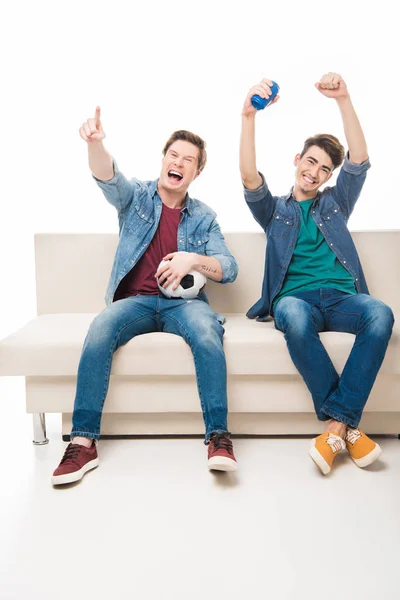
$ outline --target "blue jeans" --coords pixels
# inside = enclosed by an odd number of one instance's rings
[[[365,405],[383,360],[392,331],[394,319],[391,309],[380,301],[366,294],[348,294],[328,287],[284,297],[277,304],[274,311],[275,327],[284,333],[290,355],[296,367],[303,378],[312,396],[317,417],[322,421],[332,418],[354,428],[358,426]],[[334,331],[352,333],[356,335],[354,344],[340,378],[317,334],[323,331]]]
[[[211,434],[227,432],[227,376],[223,340],[224,329],[218,320],[216,314],[206,302],[196,299],[190,301],[178,299],[168,299],[160,295],[138,295],[117,301],[110,305],[94,319],[90,326],[83,348],[78,370],[77,385],[73,416],[71,437],[80,436],[99,440],[101,419],[104,403],[108,389],[113,353],[135,336],[152,332],[165,332],[181,336],[190,347],[193,354],[199,395],[206,429],[206,442],[208,442]]]

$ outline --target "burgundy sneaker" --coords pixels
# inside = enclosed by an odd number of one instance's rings
[[[208,466],[209,470],[230,471],[236,471],[237,467],[237,462],[234,455],[232,442],[229,433],[224,433],[220,434],[216,433],[211,436],[208,448]]]
[[[59,465],[52,475],[52,484],[55,485],[68,484],[80,480],[86,472],[98,466],[99,462],[96,445],[94,441],[90,448],[77,444],[68,444],[63,457]]]

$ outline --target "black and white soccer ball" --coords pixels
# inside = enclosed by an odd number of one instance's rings
[[[174,291],[172,288],[175,282],[173,282],[165,288],[158,283],[158,286],[161,292],[168,298],[174,298],[191,299],[196,298],[206,285],[207,278],[203,274],[196,270],[192,270],[185,276],[182,279],[179,286]],[[171,262],[162,260],[158,268],[159,269],[169,262]]]

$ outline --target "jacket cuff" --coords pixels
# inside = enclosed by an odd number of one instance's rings
[[[244,194],[246,202],[256,202],[261,200],[266,197],[268,191],[268,187],[265,181],[265,179],[262,173],[258,172],[262,179],[262,185],[255,190],[250,190],[244,187]]]
[[[92,174],[93,179],[94,179],[99,186],[100,188],[105,189],[107,186],[112,185],[117,185],[120,173],[116,162],[113,158],[113,164],[114,176],[110,179],[106,181],[98,179]]]
[[[229,283],[233,282],[236,278],[238,273],[238,266],[236,262],[233,258],[222,255],[215,254],[211,256],[218,260],[221,266],[222,274],[222,279],[218,283],[224,284],[225,283]]]
[[[365,173],[371,166],[369,158],[364,162],[359,164],[353,163],[349,160],[349,153],[347,153],[343,165],[343,169],[348,173],[354,175],[360,175]]]

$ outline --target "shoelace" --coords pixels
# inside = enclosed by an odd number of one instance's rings
[[[348,429],[346,435],[346,440],[352,444],[354,444],[361,436],[361,434],[359,430],[357,429]]]
[[[333,451],[333,452],[337,452],[345,448],[345,444],[342,438],[330,433],[326,441],[331,447]]]
[[[63,457],[60,463],[60,465],[65,463],[65,462],[69,461],[73,462],[78,456],[83,446],[76,444],[69,444],[67,447]]]
[[[227,438],[225,434],[215,434],[211,439],[215,449],[217,449],[221,448],[225,450],[230,454],[233,454],[233,446],[231,441],[229,437],[228,436]]]

